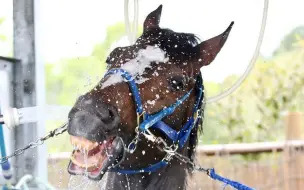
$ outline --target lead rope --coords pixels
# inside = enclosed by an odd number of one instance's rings
[[[209,168],[207,169],[200,166],[198,166],[187,157],[184,156],[176,152],[175,152],[174,156],[179,160],[187,164],[190,164],[194,169],[194,171],[203,172],[207,174],[211,179],[219,181],[224,183],[224,185],[223,189],[225,189],[226,186],[229,185],[232,187],[233,187],[238,190],[255,190],[252,188],[247,186],[236,181],[231,180],[227,178],[225,178],[217,174],[216,173],[214,169],[215,168]]]
[[[268,9],[269,0],[264,0],[264,8],[262,22],[259,36],[258,41],[256,46],[255,51],[251,60],[251,62],[250,62],[242,76],[229,88],[223,92],[215,96],[213,96],[209,98],[207,98],[206,103],[213,103],[218,101],[226,97],[235,91],[244,81],[248,76],[252,70],[255,64],[259,54],[261,45],[263,40],[264,33],[266,25]]]

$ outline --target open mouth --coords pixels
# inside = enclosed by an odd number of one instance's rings
[[[103,176],[109,169],[117,164],[122,159],[124,148],[123,143],[119,137],[112,137],[102,142],[93,142],[81,137],[71,136],[71,142],[74,147],[68,168],[68,172],[73,175],[84,175],[93,180],[100,180]]]

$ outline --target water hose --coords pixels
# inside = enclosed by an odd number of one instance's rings
[[[262,43],[265,29],[266,25],[268,9],[269,0],[264,0],[264,8],[262,22],[259,35],[258,41],[256,46],[255,51],[251,60],[245,71],[241,77],[229,88],[223,92],[215,96],[209,97],[206,99],[206,103],[211,103],[216,102],[226,97],[235,91],[244,81],[248,76],[252,70],[255,64],[257,59],[260,52],[260,48]]]
[[[6,182],[6,184],[3,188],[3,190],[8,189],[10,189],[11,183],[10,185],[10,181],[12,177],[11,167],[9,162],[8,161],[6,162],[1,164],[2,172],[2,174]],[[3,127],[2,123],[0,123],[0,145],[1,157],[5,157],[8,155],[6,154],[5,141],[4,136]],[[1,115],[1,106],[0,108],[0,117]]]
[[[218,101],[226,97],[231,94],[237,89],[240,87],[240,86],[248,76],[252,70],[255,64],[259,54],[266,26],[267,17],[269,0],[264,0],[264,7],[262,21],[258,41],[252,58],[245,71],[242,75],[231,87],[217,95],[210,97],[206,98],[206,103],[213,103]],[[128,11],[129,0],[125,0],[124,3],[124,11],[126,30],[130,44],[133,44],[135,41],[138,23],[138,15],[139,13],[138,8],[139,10],[138,0],[134,0],[134,15],[133,26],[133,30],[131,30],[131,28],[129,18],[129,9]]]

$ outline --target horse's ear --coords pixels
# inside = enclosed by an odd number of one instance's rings
[[[162,9],[162,5],[160,5],[157,9],[150,13],[146,18],[144,22],[144,31],[145,31],[151,28],[158,27],[159,27],[160,20],[161,16]]]
[[[226,41],[234,23],[235,22],[231,22],[231,23],[227,29],[221,34],[205,41],[196,46],[198,47],[200,52],[200,56],[198,60],[193,65],[194,70],[195,68],[195,74],[199,73],[201,67],[209,65],[215,58],[220,51],[222,47],[223,47]]]

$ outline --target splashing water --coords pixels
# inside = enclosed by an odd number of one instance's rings
[[[84,189],[93,190],[100,190],[100,188],[98,182],[95,182],[88,179],[87,177],[83,176],[75,176],[71,175],[69,179],[68,188],[70,190],[86,190]]]
[[[87,177],[89,175],[88,168],[88,151],[84,149],[82,152],[82,153],[84,157],[85,171],[85,176]]]
[[[86,190],[84,189],[93,190],[104,190],[106,189],[107,181],[107,177],[108,173],[106,173],[100,181],[94,181],[90,180],[85,176],[79,176],[71,175],[69,179],[68,188],[68,190]]]

